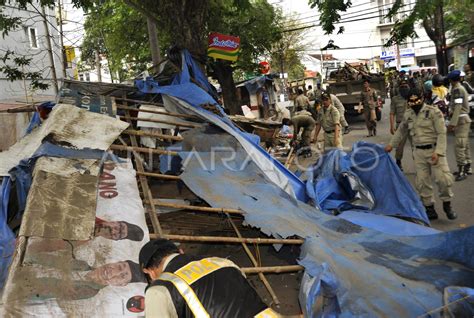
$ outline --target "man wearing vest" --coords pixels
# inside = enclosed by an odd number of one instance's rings
[[[223,258],[214,257],[204,258],[185,255],[182,250],[177,248],[175,244],[165,239],[155,239],[144,245],[139,254],[139,261],[142,269],[149,281],[145,297],[145,309],[146,317],[157,317],[161,318],[176,317],[281,317],[275,312],[266,306],[248,282],[238,266],[231,261]]]

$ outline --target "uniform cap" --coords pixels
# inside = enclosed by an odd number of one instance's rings
[[[447,77],[448,77],[448,79],[456,81],[459,81],[461,75],[461,71],[459,70],[454,70],[450,72]]]
[[[433,84],[431,80],[427,80],[429,81],[424,82],[424,90],[427,91],[432,91],[432,88]]]
[[[139,256],[139,264],[141,268],[146,268],[151,260],[155,253],[161,249],[173,249],[173,248],[177,249],[176,245],[172,242],[166,239],[156,239],[151,241],[150,241],[143,246],[140,251]]]
[[[465,72],[461,71],[460,72],[460,77],[465,77]]]

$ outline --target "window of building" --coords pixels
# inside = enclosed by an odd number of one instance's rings
[[[39,48],[38,43],[37,32],[36,28],[30,28],[30,26],[27,30],[30,47],[31,48],[35,48],[35,49]]]
[[[89,82],[90,82],[90,74],[91,73],[87,72],[85,74],[85,80]]]
[[[84,81],[84,75],[83,74],[79,74],[79,79],[80,81]]]

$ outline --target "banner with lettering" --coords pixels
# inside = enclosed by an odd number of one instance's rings
[[[238,55],[240,51],[240,39],[241,38],[237,37],[214,32],[209,34],[208,41],[208,56],[216,59],[220,59],[232,61],[236,61],[238,59]]]
[[[149,239],[144,211],[136,180],[136,174],[129,159],[122,163],[106,162],[99,177],[97,192],[97,203],[94,221],[95,225],[89,240],[61,240],[43,237],[29,237],[23,236],[19,238],[18,247],[24,250],[23,257],[14,267],[10,274],[0,307],[0,316],[5,317],[144,317],[144,292],[146,285],[146,280],[138,264],[138,257],[140,249]]]

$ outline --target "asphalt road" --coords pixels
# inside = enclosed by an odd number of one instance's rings
[[[432,226],[437,229],[445,231],[458,229],[474,225],[474,174],[465,180],[459,182],[455,182],[453,186],[454,197],[452,203],[453,208],[458,215],[457,219],[452,221],[447,219],[442,209],[442,202],[437,198],[435,206],[439,216],[439,219],[432,222]],[[353,129],[349,134],[344,135],[344,147],[350,147],[354,142],[362,140],[384,144],[390,140],[389,110],[390,100],[387,100],[382,111],[382,120],[378,122],[377,133],[376,137],[367,138],[367,131],[362,116],[352,117],[346,118]],[[411,148],[407,141],[402,162],[405,175],[413,186],[414,185],[415,175],[415,168]],[[448,133],[448,147],[447,152],[448,162],[452,172],[457,170],[454,153],[454,136]],[[471,151],[471,155],[474,159],[474,138],[470,137]],[[393,156],[395,151],[391,151]],[[435,185],[435,192],[437,190]]]

